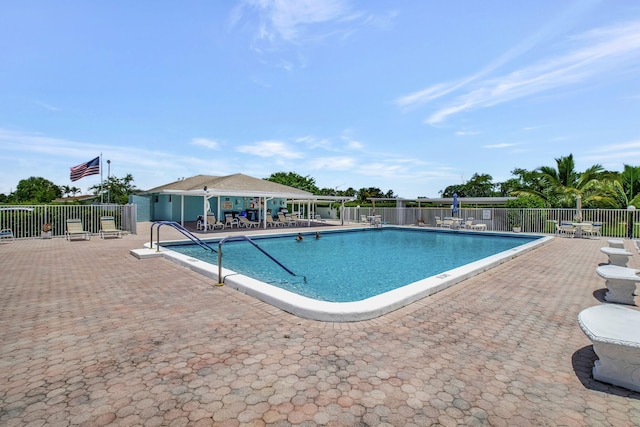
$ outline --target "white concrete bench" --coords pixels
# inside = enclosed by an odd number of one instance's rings
[[[594,351],[598,357],[592,372],[594,379],[640,392],[640,312],[631,308],[610,304],[604,304],[585,309],[578,316],[578,322],[583,331],[592,342]]]
[[[605,300],[612,302],[632,305],[636,305],[635,302],[636,283],[640,281],[638,274],[640,270],[612,265],[604,265],[597,267],[596,272],[599,276],[605,279],[605,284],[608,290],[605,296]]]
[[[609,247],[615,248],[624,249],[624,242],[623,240],[615,239],[611,239],[607,241],[609,245]]]
[[[607,247],[603,247],[599,250],[607,255],[608,255],[610,264],[619,266],[626,267],[629,259],[633,255],[624,249],[615,248]]]

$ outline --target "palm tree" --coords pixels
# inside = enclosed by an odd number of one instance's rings
[[[572,153],[568,156],[556,158],[556,167],[544,166],[537,169],[539,179],[536,188],[526,187],[521,188],[514,192],[515,195],[533,195],[542,198],[549,206],[558,207],[573,207],[576,203],[577,196],[580,195],[585,206],[591,203],[601,203],[605,201],[601,191],[602,181],[611,178],[611,173],[605,171],[600,164],[595,164],[581,173],[575,171],[575,164]]]

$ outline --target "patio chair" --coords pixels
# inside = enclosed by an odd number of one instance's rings
[[[214,229],[212,230],[219,229],[223,229],[224,225],[221,221],[217,220],[214,214],[207,214],[207,227],[209,230]],[[202,226],[204,227],[204,223]]]
[[[239,226],[239,224],[238,219],[234,218],[232,214],[225,214],[225,220],[224,227],[225,229],[228,225],[229,228],[233,228],[234,224],[235,226]]]
[[[249,228],[256,227],[256,229],[259,225],[259,222],[251,221],[247,218],[243,216],[239,216],[238,218],[239,222],[239,227],[244,227]]]
[[[572,237],[576,236],[575,235],[575,228],[571,223],[563,221],[558,226],[556,223],[556,230],[558,234],[558,235],[562,236],[562,235],[566,236],[570,235]]]
[[[295,221],[291,219],[286,217],[283,213],[278,213],[278,221],[282,223],[283,225],[290,226],[295,225]]]
[[[67,219],[66,224],[66,230],[65,235],[66,239],[70,241],[73,238],[80,237],[86,240],[90,240],[90,236],[88,232],[84,230],[82,222],[80,219]]]
[[[320,222],[326,223],[326,219],[324,219],[320,216],[322,215],[316,214],[314,218],[315,221]]]
[[[590,238],[594,236],[593,224],[584,225],[584,223],[581,227],[581,232],[583,237],[584,236],[588,235],[589,237]]]
[[[452,218],[448,217],[443,220],[441,227],[444,228],[452,228],[454,221]]]
[[[291,217],[291,219],[295,221],[296,225],[302,225],[306,223],[307,221],[299,216],[298,214],[292,214]]]
[[[12,229],[7,228],[5,229],[0,230],[0,243],[6,240],[11,241],[15,239]]]
[[[101,238],[110,237],[118,237],[118,238],[122,237],[122,231],[116,228],[115,221],[113,216],[103,216],[100,220],[101,228],[99,233]]]
[[[277,227],[285,225],[279,222],[280,221],[275,221],[271,215],[267,213],[266,220],[267,227]]]
[[[443,226],[443,222],[441,218],[439,216],[435,216],[436,227],[441,227]]]
[[[200,215],[197,217],[196,224],[196,229],[199,231],[203,231],[205,227],[203,217],[204,216]],[[207,222],[207,228],[209,229],[211,228],[209,224]]]
[[[592,235],[596,236],[601,237],[601,233],[602,223],[600,222],[594,222],[592,225]]]

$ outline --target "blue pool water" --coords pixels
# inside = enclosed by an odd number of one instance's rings
[[[292,276],[245,240],[223,243],[223,267],[304,296],[322,301],[339,302],[359,301],[513,248],[535,240],[536,236],[489,236],[485,234],[441,232],[434,231],[385,228],[354,231],[323,232],[320,239],[315,239],[313,234],[303,234],[305,240],[295,241],[295,235],[252,237],[253,241],[296,275]],[[217,265],[217,254],[208,252],[196,245],[171,245],[168,249]],[[217,240],[211,244],[217,248]]]

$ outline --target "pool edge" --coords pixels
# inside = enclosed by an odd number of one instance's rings
[[[448,288],[552,241],[553,236],[543,236],[538,239],[499,253],[448,271],[363,300],[352,302],[331,302],[321,301],[302,296],[241,274],[222,268],[222,282],[226,285],[289,313],[306,319],[329,322],[353,322],[369,320],[391,312]],[[219,282],[217,266],[162,247],[160,253],[163,257]]]

